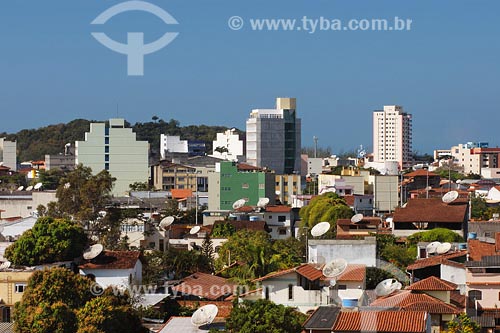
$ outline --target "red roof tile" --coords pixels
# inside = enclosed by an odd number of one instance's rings
[[[336,278],[337,281],[358,281],[360,282],[365,280],[366,274],[366,266],[361,264],[349,264],[346,269],[341,275]],[[328,280],[327,276],[322,278],[323,279]]]
[[[353,207],[355,202],[355,196],[353,195],[347,195],[342,198],[346,201],[346,202],[348,206]]]
[[[441,279],[434,276],[431,276],[427,278],[414,283],[405,288],[409,290],[430,291],[450,291],[455,290],[459,287],[455,284]]]
[[[258,171],[263,170],[262,168],[254,166],[249,164],[243,163],[238,163],[237,166],[238,171]]]
[[[456,314],[461,312],[460,309],[455,306],[446,303],[436,298],[424,293],[414,293],[409,290],[403,290],[384,297],[380,297],[370,304],[370,306],[379,307],[398,307],[405,310],[426,311],[432,314]]]
[[[171,194],[173,199],[183,199],[187,198],[192,197],[193,194],[191,190],[189,189],[171,189]]]
[[[172,287],[172,290],[181,293],[201,297],[210,300],[215,300],[226,297],[233,294],[236,285],[224,278],[209,274],[197,272],[183,279],[180,285]]]
[[[267,206],[265,209],[266,212],[277,213],[288,213],[290,212],[292,208],[290,206],[280,205],[274,205],[270,206]]]
[[[436,173],[430,172],[424,169],[419,169],[414,171],[403,175],[406,178],[416,177],[418,176],[423,177],[427,177],[427,174],[429,177],[433,177],[438,176]]]
[[[421,269],[427,267],[434,266],[442,264],[449,264],[450,259],[458,258],[463,256],[464,258],[467,253],[466,249],[461,251],[453,252],[421,259],[417,260],[412,264],[407,267],[407,270],[412,270]],[[456,264],[460,265],[460,263],[454,263]],[[463,267],[463,265],[460,266]]]
[[[485,242],[475,239],[468,239],[469,260],[474,261],[481,261],[482,257],[485,256],[490,256],[497,255],[496,246],[494,243],[489,243]]]
[[[311,281],[314,281],[322,277],[323,277],[322,269],[321,268],[317,268],[315,265],[311,264],[304,264],[297,268],[296,271],[297,273]]]
[[[409,200],[405,208],[400,207],[396,208],[393,217],[393,223],[400,223],[425,222],[460,223],[466,220],[468,203],[464,202],[456,202],[452,204],[443,203],[440,198],[431,198],[427,199],[417,198]]]
[[[296,268],[291,268],[289,269],[284,270],[273,272],[272,272],[262,277],[256,279],[251,282],[256,282],[274,278],[282,276],[287,274],[294,273],[295,273]]]
[[[101,254],[97,257],[91,260],[86,261],[84,264],[79,266],[82,269],[130,269],[134,268],[136,264],[140,257],[140,251],[106,251]]]
[[[358,312],[341,312],[331,330],[337,332],[396,332],[415,333],[426,332],[426,326],[427,316],[426,312],[420,311],[366,311]]]
[[[243,213],[249,213],[254,211],[254,208],[251,206],[245,206],[238,208],[237,211]]]

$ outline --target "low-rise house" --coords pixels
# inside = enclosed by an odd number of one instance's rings
[[[434,198],[424,199],[419,198],[415,199],[410,199],[407,203],[405,207],[397,207],[393,216],[393,234],[400,237],[404,236],[408,236],[420,231],[431,230],[435,228],[447,228],[463,236],[467,233],[468,209],[468,202],[463,200],[457,200],[449,204],[445,203],[439,198]]]
[[[337,316],[336,321],[331,330],[334,333],[352,333],[371,332],[394,333],[431,333],[431,329],[430,316],[424,311],[357,311],[355,312],[342,312]]]
[[[350,208],[356,213],[360,213],[368,216],[373,214],[373,207],[374,209],[373,201],[374,197],[372,194],[360,195],[354,194],[356,195],[348,195],[344,196],[344,199]]]
[[[362,303],[366,277],[366,265],[349,265],[343,273],[335,279],[335,285],[331,283],[332,279],[324,276],[322,272],[323,265],[303,264],[297,267],[286,270],[271,273],[253,281],[258,282],[262,285],[262,291],[261,298],[268,299],[278,304],[293,307],[304,313],[313,310],[322,305],[336,305],[346,307],[355,307]]]
[[[322,333],[320,332],[328,333],[332,332],[333,327],[336,322],[339,315],[341,311],[341,307],[331,306],[319,306],[309,317],[303,324],[303,328],[306,333]]]
[[[465,287],[465,268],[464,264],[467,254],[467,250],[462,250],[460,251],[454,251],[444,254],[431,256],[427,258],[418,259],[412,264],[407,267],[407,272],[410,272],[411,281],[414,282],[428,278],[432,276],[457,284],[461,287]]]
[[[122,288],[129,289],[134,285],[140,285],[142,282],[142,263],[140,257],[140,252],[136,251],[111,251],[105,250],[94,259],[85,261],[83,264],[79,265],[80,274],[95,278],[95,282],[104,288],[111,286]]]
[[[186,300],[222,301],[226,299],[232,295],[237,293],[237,286],[224,278],[210,274],[199,272],[197,272],[181,280],[180,284],[172,287],[172,292],[174,297]]]
[[[22,296],[28,282],[28,280],[35,270],[9,269],[4,269],[0,271],[0,297],[1,301],[0,308],[0,322],[12,322],[12,312],[15,303],[21,301]]]
[[[381,220],[379,217],[365,217],[360,221],[355,223],[350,220],[352,219],[338,219],[336,224],[337,238],[341,239],[345,238],[358,237],[365,237],[372,236],[378,233]]]

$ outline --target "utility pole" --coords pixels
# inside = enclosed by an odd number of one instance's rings
[[[314,148],[314,158],[317,158],[317,149],[318,137],[314,136],[313,135],[314,145],[315,143]]]

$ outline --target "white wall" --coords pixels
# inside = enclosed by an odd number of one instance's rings
[[[0,165],[2,165],[8,167],[13,171],[17,171],[17,144],[15,141],[11,142],[12,141],[7,141],[3,138],[0,138]]]
[[[26,217],[33,216],[33,214],[37,212],[38,205],[42,205],[47,206],[48,203],[52,201],[57,201],[56,195],[55,191],[45,191],[41,192],[35,191],[30,193],[32,195],[14,196],[7,196],[0,200],[0,209],[5,210],[5,212],[2,212],[2,218],[4,218],[20,216],[24,218]]]
[[[462,288],[461,289],[465,286],[466,282],[466,275],[465,268],[460,268],[443,264],[440,265],[441,273],[441,279],[452,282],[458,285]]]
[[[243,145],[243,141],[239,139],[239,135],[235,133],[235,129],[231,129],[226,131],[223,133],[217,133],[216,138],[213,142],[213,156],[224,159],[234,161],[238,160],[238,156],[244,156]],[[214,150],[218,147],[223,147],[229,151],[221,153]]]
[[[162,159],[166,158],[166,151],[168,151],[168,153],[188,153],[188,141],[186,140],[180,140],[180,136],[170,136],[163,134],[161,134],[160,139],[160,151]]]
[[[376,267],[376,242],[374,237],[366,237],[366,240],[319,240],[309,239],[308,244],[308,262],[318,262],[318,260],[322,260],[324,262],[328,262],[334,259],[343,258],[350,264],[363,264],[369,267]]]
[[[136,285],[142,284],[142,264],[139,259],[133,269],[80,269],[80,274],[85,275],[92,274],[96,277],[96,281],[99,285],[105,289],[110,286],[125,288],[130,288],[129,281],[129,275],[132,274],[132,283]]]

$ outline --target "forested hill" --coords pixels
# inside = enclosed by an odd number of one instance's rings
[[[65,124],[50,125],[36,129],[26,129],[13,134],[4,133],[0,133],[0,137],[6,137],[9,141],[17,140],[18,162],[44,159],[45,154],[58,154],[64,152],[64,144],[84,140],[85,134],[90,128],[90,122],[100,122],[93,120],[77,119]],[[137,123],[133,125],[126,123],[127,127],[132,127],[137,136],[137,140],[147,141],[150,143],[153,154],[157,155],[159,151],[160,134],[179,135],[184,140],[201,140],[207,142],[207,153],[212,153],[212,141],[216,138],[216,133],[225,131],[228,127],[220,126],[193,125],[181,127],[179,122],[173,119],[167,122],[160,119],[156,119],[151,122]]]

